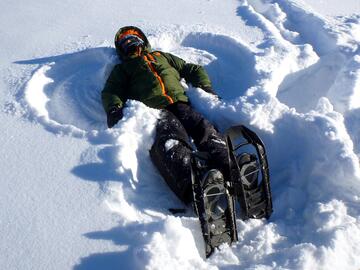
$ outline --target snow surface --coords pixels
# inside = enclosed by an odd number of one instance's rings
[[[335,1],[293,0],[211,0],[105,1],[11,1],[1,0],[0,35],[1,104],[0,123],[1,160],[0,205],[0,269],[355,269],[360,269],[360,135],[360,9],[358,0]],[[222,100],[218,100],[199,89],[189,87],[188,94],[195,107],[223,130],[235,124],[243,123],[256,131],[266,143],[270,167],[274,212],[269,220],[237,221],[239,241],[231,247],[225,245],[207,260],[204,256],[204,247],[198,220],[190,212],[183,216],[173,216],[166,210],[170,207],[183,208],[181,202],[172,194],[151,163],[148,151],[153,143],[155,123],[160,113],[136,101],[128,101],[123,119],[112,129],[107,129],[99,95],[110,70],[118,61],[112,43],[113,36],[120,26],[136,25],[144,30],[154,48],[173,53],[189,61],[205,65]]]

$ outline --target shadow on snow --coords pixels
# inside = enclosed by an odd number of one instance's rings
[[[216,35],[209,33],[191,33],[183,40],[182,45],[203,50],[212,54],[217,58],[205,67],[208,72],[213,84],[214,89],[217,91],[224,100],[230,100],[236,98],[245,94],[246,90],[255,85],[258,78],[255,69],[255,56],[251,50],[234,39],[223,35]]]

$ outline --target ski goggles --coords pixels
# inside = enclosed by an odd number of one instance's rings
[[[132,51],[134,47],[138,47],[143,45],[144,43],[144,41],[142,39],[135,35],[127,35],[117,41],[117,44],[125,54],[127,54]]]

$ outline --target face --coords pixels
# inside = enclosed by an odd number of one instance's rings
[[[137,36],[133,35],[127,35],[123,37],[117,42],[117,44],[118,46],[125,55],[131,55],[136,53],[137,52],[141,51],[143,44],[144,46],[144,41]]]

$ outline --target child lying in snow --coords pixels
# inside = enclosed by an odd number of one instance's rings
[[[107,117],[107,123],[109,128],[113,127],[123,116],[123,106],[127,99],[138,100],[150,107],[163,110],[157,125],[155,142],[150,152],[152,160],[170,187],[183,202],[188,203],[192,200],[191,187],[190,158],[192,148],[189,143],[189,137],[192,138],[198,150],[207,152],[211,155],[210,166],[221,170],[227,166],[227,150],[225,141],[212,124],[193,108],[189,102],[184,89],[180,82],[182,77],[192,85],[212,94],[216,95],[211,86],[210,80],[204,68],[198,65],[187,63],[182,59],[169,53],[152,50],[147,38],[139,28],[131,26],[120,28],[115,37],[115,47],[121,63],[114,67],[108,79],[102,92],[102,101]]]

